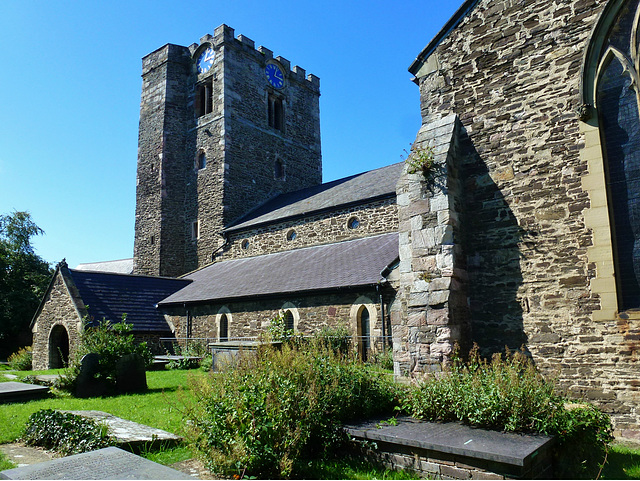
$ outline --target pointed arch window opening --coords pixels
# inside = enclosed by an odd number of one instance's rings
[[[361,359],[365,363],[368,359],[371,346],[371,337],[370,315],[366,306],[363,306],[357,319],[358,325],[359,348]]]
[[[640,17],[639,0],[631,0],[620,8],[604,40],[595,78],[595,100],[598,116],[603,153],[614,257],[619,310],[640,309],[640,67],[638,29]]]
[[[294,316],[292,312],[289,310],[287,310],[284,315],[284,323],[285,329],[289,331],[293,331],[295,326]]]
[[[228,329],[228,318],[226,314],[222,314],[220,318],[219,335],[219,341],[221,342],[225,342],[229,340]]]

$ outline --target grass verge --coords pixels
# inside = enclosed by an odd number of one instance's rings
[[[606,480],[621,479],[640,479],[640,447],[636,446],[634,447],[619,443],[614,443],[611,448],[607,456],[607,461],[602,471],[601,478]]]
[[[0,452],[0,471],[17,467],[13,462],[9,461],[4,453]]]
[[[147,373],[148,391],[144,393],[127,395],[79,399],[68,396],[60,396],[20,403],[0,404],[0,444],[14,442],[21,436],[28,417],[33,413],[42,409],[73,410],[98,410],[108,412],[116,416],[181,435],[183,424],[182,417],[183,403],[181,399],[190,397],[189,391],[185,389],[189,377],[205,375],[201,370],[185,371],[171,370],[173,371],[151,371]],[[42,374],[39,372],[31,372],[31,374]]]

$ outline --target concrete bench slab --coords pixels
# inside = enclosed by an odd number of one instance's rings
[[[108,413],[100,411],[64,411],[88,418],[100,423],[106,424],[111,435],[116,438],[118,446],[134,451],[142,447],[146,449],[156,448],[160,446],[170,446],[175,445],[182,441],[181,437],[172,433],[124,419],[120,418]]]
[[[62,479],[70,480],[97,479],[109,480],[114,479],[126,479],[149,480],[172,479],[180,480],[193,478],[187,474],[159,464],[115,447],[111,447],[27,466],[10,469],[0,472],[0,479],[28,479],[32,480],[47,479],[53,480]]]
[[[49,387],[45,386],[35,385],[13,381],[0,383],[0,402],[10,402],[28,400],[40,398],[46,396],[49,391]]]

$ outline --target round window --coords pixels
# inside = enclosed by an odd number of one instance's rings
[[[245,239],[241,242],[241,246],[244,250],[248,249],[250,244],[248,240],[246,239]]]
[[[296,231],[292,229],[287,232],[286,238],[288,241],[292,241],[296,239],[297,235]]]
[[[350,229],[356,229],[359,227],[360,223],[359,219],[358,218],[354,216],[349,219],[347,223],[347,227]]]

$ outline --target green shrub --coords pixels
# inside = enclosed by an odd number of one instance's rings
[[[187,424],[190,430],[189,438],[211,469],[221,474],[252,475],[264,477],[288,477],[294,475],[303,461],[323,456],[340,445],[345,436],[341,428],[343,421],[391,411],[396,389],[391,384],[352,359],[339,356],[316,341],[312,341],[302,348],[286,344],[279,349],[268,347],[258,350],[255,356],[243,355],[234,368],[196,381],[192,387],[197,401],[186,410]]]
[[[27,445],[38,446],[68,455],[90,451],[106,447],[114,444],[114,439],[108,435],[107,427],[92,420],[70,413],[62,412],[50,409],[34,412],[28,419],[22,439]]]
[[[115,387],[117,370],[116,365],[120,358],[129,354],[137,354],[142,357],[147,367],[151,365],[153,357],[145,342],[136,343],[132,330],[132,325],[125,322],[127,316],[123,316],[122,322],[112,324],[107,320],[103,320],[96,326],[89,326],[86,319],[85,324],[74,359],[64,373],[61,382],[61,388],[73,390],[75,383],[80,371],[81,360],[85,354],[95,353],[100,355],[99,368],[96,378],[106,381],[108,385]]]
[[[321,344],[334,352],[343,355],[347,355],[351,350],[353,346],[351,333],[347,326],[340,324],[342,325],[335,326],[323,327],[315,336]]]
[[[412,416],[433,421],[460,421],[473,426],[494,430],[555,435],[558,441],[556,476],[573,478],[594,476],[602,462],[608,445],[612,440],[612,428],[610,418],[594,406],[583,404],[568,410],[567,399],[556,392],[553,384],[545,380],[528,357],[521,352],[511,353],[507,352],[505,356],[495,355],[490,362],[479,359],[477,347],[473,348],[466,364],[455,359],[450,370],[426,380],[414,389],[407,390],[401,402],[403,409]]]
[[[386,348],[384,349],[380,349],[372,354],[370,362],[375,365],[381,368],[389,371],[393,371],[394,367],[393,362],[393,350],[390,348]]]
[[[174,348],[176,356],[183,356],[183,358],[170,361],[167,367],[170,369],[194,369],[200,367],[203,360],[207,357],[208,353],[206,344],[200,342],[190,341],[184,346],[176,344]]]
[[[27,371],[32,369],[32,350],[31,346],[27,346],[27,347],[19,349],[18,351],[10,355],[8,359],[8,362],[11,369],[22,371]]]

